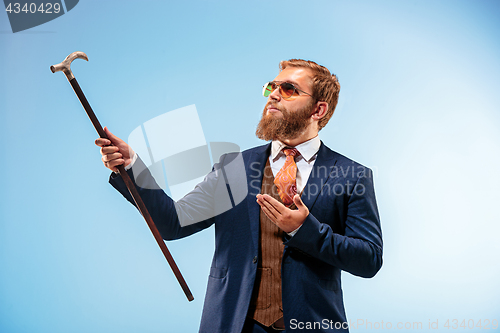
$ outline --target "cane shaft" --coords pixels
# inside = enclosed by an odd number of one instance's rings
[[[108,139],[108,138],[100,123],[92,109],[77,81],[76,78],[73,78],[69,81],[77,96],[85,110],[93,125],[96,130],[101,138],[105,138]]]
[[[162,251],[173,272],[189,301],[192,301],[194,298],[188,286],[168,249],[151,217],[134,184],[125,170],[123,165],[117,166],[117,167],[136,205],[149,227],[155,239]],[[77,78],[73,78],[69,81],[84,108],[94,127],[101,138],[108,138],[96,116],[87,100],[76,79]]]
[[[194,298],[189,288],[180,271],[161,236],[148,211],[134,184],[125,170],[123,165],[119,165],[118,168],[119,172],[123,179],[136,205],[146,221],[157,243],[161,249],[175,276],[189,301],[192,301]]]

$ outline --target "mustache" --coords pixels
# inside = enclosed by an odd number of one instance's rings
[[[266,104],[264,112],[265,111],[266,111],[269,106],[270,106],[279,110],[284,114],[287,112],[286,109],[277,103],[273,101],[270,101]]]

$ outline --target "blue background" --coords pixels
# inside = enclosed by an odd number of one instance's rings
[[[48,68],[76,50],[86,52],[90,61],[76,60],[71,67],[102,124],[124,139],[145,121],[182,106],[196,105],[207,142],[223,141],[237,143],[243,150],[263,143],[253,135],[266,100],[261,95],[262,84],[278,75],[279,60],[304,57],[324,65],[337,74],[342,85],[338,107],[328,126],[319,133],[322,140],[335,150],[373,168],[385,243],[383,268],[375,278],[367,280],[343,274],[343,289],[348,319],[390,324],[421,322],[424,329],[439,319],[439,330],[454,331],[443,327],[447,319],[486,324],[486,320],[500,320],[499,212],[500,84],[500,1],[184,1],[81,1],[71,12],[33,29],[13,34],[5,12],[0,13],[0,182],[0,332],[12,333],[71,332],[195,332],[198,328],[214,243],[212,229],[168,245],[196,298],[189,304],[139,213],[107,184],[109,172],[102,165],[98,148],[93,143],[97,135],[63,74],[52,74]]]

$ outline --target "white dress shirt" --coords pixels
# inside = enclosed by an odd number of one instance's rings
[[[294,147],[289,147],[299,150],[300,155],[295,157],[296,167],[297,165],[296,185],[298,194],[302,192],[312,171],[321,143],[319,136],[313,138]],[[286,156],[282,150],[284,148],[288,146],[280,141],[273,141],[271,145],[271,151],[269,159],[274,178],[276,175],[284,165],[286,160]],[[291,232],[287,233],[290,236],[294,236],[301,226]]]
[[[296,185],[298,193],[301,193],[304,188],[311,173],[321,142],[318,135],[317,136],[309,140],[294,147],[290,147],[298,150],[301,155],[294,158],[297,166]],[[286,156],[282,150],[284,148],[288,146],[280,141],[273,141],[271,147],[271,151],[269,159],[274,178],[283,166],[286,160]]]

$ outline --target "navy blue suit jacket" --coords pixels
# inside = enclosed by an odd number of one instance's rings
[[[322,323],[320,331],[334,331],[330,322],[346,322],[341,285],[341,270],[366,278],[374,276],[382,265],[382,238],[371,170],[331,150],[322,143],[313,169],[302,194],[302,200],[309,209],[310,213],[296,234],[285,239],[281,270],[283,311],[287,330],[301,332],[299,323],[312,322]],[[215,224],[215,250],[209,278],[200,328],[200,332],[241,332],[248,310],[257,271],[260,208],[256,201],[256,195],[260,192],[263,173],[270,151],[270,143],[242,152],[247,182],[239,186],[248,186],[248,195],[233,208],[215,216],[196,223],[181,227],[176,209],[176,204],[160,189],[146,189],[138,187],[139,192],[159,230],[165,240],[178,239],[192,234]],[[196,188],[191,196],[194,201],[209,203],[221,183],[228,189],[223,177],[214,177],[212,184],[206,181]],[[133,202],[120,176],[109,179],[111,184],[133,203]],[[231,154],[222,156],[220,162],[214,166],[213,174],[224,167],[224,162]],[[153,180],[148,171],[141,173],[141,184]],[[186,207],[188,217],[190,209],[197,209],[192,207]]]

